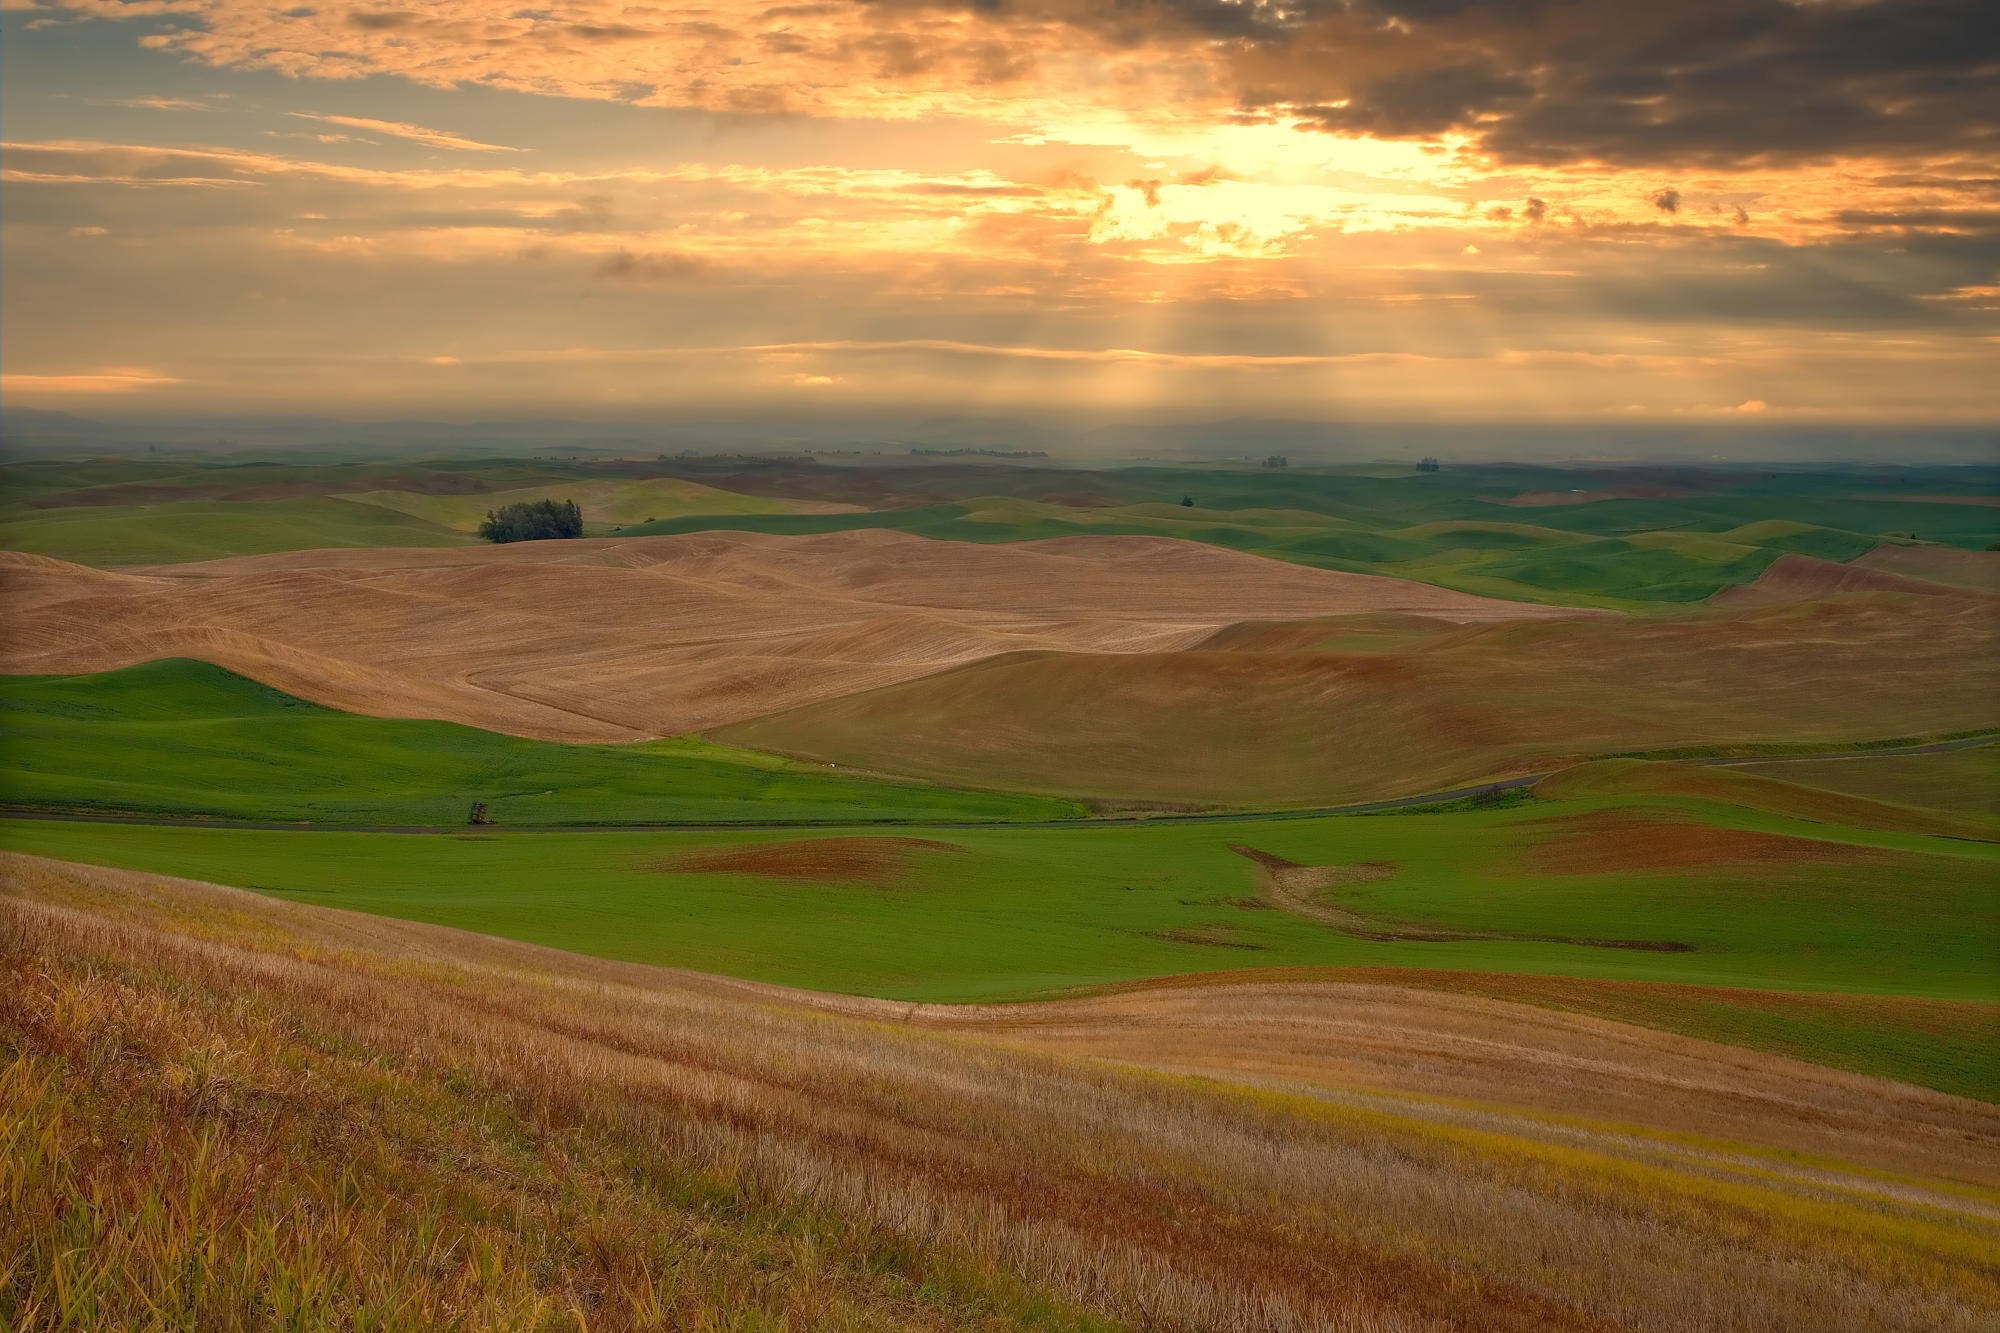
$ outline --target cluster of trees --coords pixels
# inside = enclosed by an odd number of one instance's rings
[[[1270,469],[1280,469],[1289,467],[1289,461],[1287,456],[1279,454],[1272,454],[1263,460],[1261,466]]]
[[[579,507],[574,502],[544,499],[536,501],[511,503],[488,513],[478,530],[478,535],[491,542],[500,543],[558,538],[576,538],[582,536],[583,522]]]
[[[1423,457],[1416,464],[1416,471],[1433,473],[1440,470],[1439,460],[1434,457]]]

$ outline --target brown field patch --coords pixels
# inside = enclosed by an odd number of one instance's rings
[[[1716,826],[1663,814],[1610,810],[1538,819],[1527,825],[1548,830],[1548,839],[1526,849],[1521,858],[1522,871],[1533,874],[1584,875],[1646,870],[1657,871],[1760,865],[1878,864],[1894,859],[1896,854],[1850,844]]]
[[[908,874],[919,852],[963,852],[963,846],[945,841],[914,837],[886,836],[851,836],[705,849],[665,860],[647,862],[648,868],[679,873],[740,874],[770,878],[891,885]]]
[[[1151,937],[1174,942],[1201,946],[1247,950],[1262,950],[1265,946],[1243,937],[1241,930],[1227,925],[1202,925],[1198,926],[1170,928],[1148,933]]]
[[[1906,546],[1883,544],[1857,558],[1852,565],[1979,591],[2000,592],[2000,552],[1937,546]]]
[[[1694,608],[1653,618],[1573,617],[1462,627],[1372,653],[1307,651],[1308,639],[1263,627],[1207,646],[1122,655],[1034,652],[993,657],[865,693],[830,699],[719,729],[717,739],[823,761],[947,782],[1101,799],[1242,805],[1328,805],[1429,791],[1558,768],[1602,754],[1706,744],[1814,743],[1837,749],[1865,739],[1971,731],[2000,721],[2000,621],[1989,598],[1947,595],[1832,597],[1759,606]]]
[[[1881,568],[1835,562],[1798,553],[1787,553],[1774,561],[1752,581],[1721,590],[1710,599],[1713,604],[1729,606],[1770,605],[1809,601],[1835,595],[1865,593],[1891,593],[1927,597],[1966,597],[1967,590]]]

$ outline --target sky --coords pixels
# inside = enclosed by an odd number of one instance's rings
[[[542,1],[0,0],[0,393],[6,404],[78,412],[301,412],[360,418],[988,415],[1895,427],[2000,422],[2000,6],[1985,0],[876,0]]]

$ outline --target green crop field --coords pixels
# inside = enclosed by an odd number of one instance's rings
[[[373,718],[316,706],[205,663],[171,659],[102,674],[70,677],[0,677],[0,787],[9,803],[52,808],[348,824],[447,825],[465,822],[472,801],[486,801],[491,817],[508,825],[710,820],[929,819],[1048,819],[1083,813],[1078,805],[1050,798],[992,794],[863,778],[687,739],[628,745],[565,745],[519,738],[450,723]]]
[[[792,513],[796,506],[785,501],[737,494],[670,477],[639,481],[548,481],[516,489],[482,493],[433,495],[394,490],[380,490],[348,495],[347,500],[397,511],[459,531],[474,532],[487,512],[509,503],[557,498],[578,502],[587,521],[601,531],[653,521],[662,516]]]
[[[331,496],[302,499],[247,502],[192,500],[141,506],[76,507],[17,512],[0,521],[0,546],[102,567],[164,564],[303,549],[376,546],[434,547],[470,544],[476,539],[420,518]]]
[[[0,832],[10,849],[222,882],[316,903],[466,928],[585,953],[839,991],[935,1002],[1010,999],[1178,973],[1295,966],[1375,966],[1874,996],[1941,1002],[1920,1042],[1893,1037],[1913,1020],[1863,1000],[1821,1016],[1746,1011],[1718,990],[1706,1020],[1688,1002],[1658,1004],[1660,1026],[1734,1026],[1746,1040],[2000,1098],[2000,1073],[1983,1045],[2000,992],[1990,948],[2000,923],[2000,845],[1790,819],[1704,800],[1650,795],[1588,800],[1533,800],[1490,810],[1280,821],[1055,829],[936,829],[763,832],[480,832],[416,835],[10,822]],[[1298,864],[1366,870],[1318,891],[1313,900],[1358,914],[1358,934],[1275,901],[1257,864],[1234,846]],[[1410,932],[1459,932],[1473,939],[1363,938]]]
[[[919,502],[836,515],[688,516],[625,529],[634,535],[723,528],[797,534],[882,526],[948,540],[1006,542],[1085,534],[1174,536],[1318,567],[1412,578],[1491,596],[1613,609],[1647,610],[1694,602],[1754,578],[1777,557],[1792,552],[1848,560],[1889,539],[1978,548],[2000,537],[2000,512],[1981,506],[1898,501],[1894,493],[1947,493],[1971,484],[1954,469],[1914,470],[1887,480],[1828,474],[1743,474],[1716,482],[1727,491],[1672,499],[1611,499],[1518,508],[1502,503],[1520,492],[1572,490],[1577,474],[1556,469],[1498,466],[1431,474],[1374,475],[1354,470],[1313,470],[1278,474],[1207,468],[1129,468],[1091,474],[981,471],[919,479]]]

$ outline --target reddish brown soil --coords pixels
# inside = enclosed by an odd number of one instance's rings
[[[1924,596],[1964,596],[1965,591],[1921,578],[1857,565],[1839,563],[1797,553],[1787,553],[1767,567],[1754,581],[1723,590],[1709,600],[1719,605],[1771,605],[1812,600],[1831,595],[1859,593],[1893,593]]]
[[[1525,868],[1537,874],[1585,875],[1634,870],[1669,870],[1765,864],[1850,864],[1882,859],[1884,853],[1852,845],[1728,828],[1622,811],[1600,811],[1532,821],[1554,833],[1549,840],[1526,851]]]
[[[964,848],[952,843],[924,838],[868,836],[812,839],[705,850],[651,864],[649,868],[679,873],[734,874],[812,881],[834,881],[885,886],[895,883],[908,872],[918,852],[961,852]]]
[[[1885,543],[1853,561],[1855,567],[1866,568],[1952,586],[1990,592],[2000,592],[2000,552],[1968,550],[1942,546],[1902,546]]]

